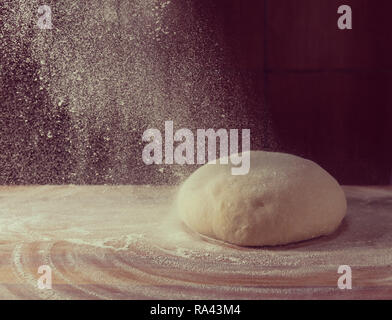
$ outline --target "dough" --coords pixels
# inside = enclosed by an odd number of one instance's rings
[[[313,238],[329,234],[336,230],[344,217],[347,209],[346,199],[342,189],[334,178],[314,162],[289,154],[258,151],[250,151],[250,170],[248,175],[238,176],[232,175],[230,160],[228,165],[220,164],[207,164],[197,170],[184,182],[179,191],[176,200],[176,210],[183,221],[189,228],[206,236],[243,246],[254,246],[281,245]]]

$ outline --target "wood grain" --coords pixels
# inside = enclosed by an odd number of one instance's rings
[[[273,299],[361,299],[392,298],[392,188],[360,187],[344,187],[349,203],[348,214],[338,231],[332,235],[287,246],[266,248],[241,248],[208,239],[188,231],[177,220],[172,211],[172,202],[176,187],[124,186],[24,186],[20,187],[0,187],[0,299]],[[50,265],[53,273],[53,290],[41,290],[37,289],[38,269],[39,265]],[[353,290],[341,290],[337,288],[339,265],[351,265],[353,276]]]

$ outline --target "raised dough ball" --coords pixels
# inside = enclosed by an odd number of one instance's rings
[[[258,151],[251,151],[250,156],[250,170],[248,175],[239,176],[231,174],[231,165],[207,164],[196,171],[186,180],[180,189],[176,201],[177,210],[184,223],[190,228],[204,235],[238,245],[247,246],[281,245],[313,238],[331,233],[336,230],[345,215],[347,207],[346,199],[343,191],[335,179],[314,162],[295,156],[287,154]]]

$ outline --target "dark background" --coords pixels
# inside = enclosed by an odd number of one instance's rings
[[[220,9],[225,18],[226,39],[233,49],[233,53],[243,69],[250,69],[254,75],[255,86],[263,93],[271,114],[280,149],[313,159],[326,168],[344,184],[389,184],[392,165],[391,137],[392,132],[392,2],[387,0],[267,0],[229,1],[221,0]],[[353,12],[353,30],[339,30],[337,26],[337,8],[343,4],[350,5]]]
[[[392,2],[388,0],[213,0],[201,0],[192,2],[197,16],[204,17],[224,48],[224,67],[227,75],[236,74],[236,81],[242,84],[247,98],[242,110],[243,116],[238,123],[252,129],[252,148],[288,152],[314,160],[336,177],[341,184],[391,184],[392,156],[390,139],[392,132]],[[151,177],[144,165],[128,166],[120,181],[107,174],[105,170],[114,164],[110,157],[114,147],[99,138],[98,134],[89,134],[89,149],[85,171],[70,175],[78,160],[78,150],[72,142],[79,135],[74,130],[70,115],[63,109],[54,110],[44,90],[39,90],[40,84],[32,80],[37,74],[39,63],[32,58],[28,40],[15,44],[12,33],[2,32],[1,60],[0,163],[0,184],[122,183],[152,183]],[[353,30],[339,30],[337,8],[343,4],[351,5],[353,12]],[[136,157],[140,158],[141,151],[138,143],[146,126],[141,125],[129,148],[137,148]],[[50,139],[40,133],[43,127],[49,128],[55,137]],[[3,18],[12,15],[3,8],[0,13]],[[275,139],[266,139],[270,129]],[[118,124],[114,120],[113,129]]]

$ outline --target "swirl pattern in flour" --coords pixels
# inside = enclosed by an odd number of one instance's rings
[[[344,187],[349,205],[348,214],[341,228],[334,235],[288,246],[269,248],[240,248],[203,237],[189,231],[170,215],[171,202],[176,191],[174,187],[124,186],[38,186],[32,187],[1,187],[0,192],[0,224],[2,239],[0,246],[0,255],[3,266],[0,276],[0,298],[9,299],[214,299],[323,298],[330,299],[353,298],[391,298],[392,278],[391,228],[392,222],[392,190],[378,188]],[[342,291],[337,288],[338,266],[350,265],[353,271],[353,290]],[[48,265],[52,268],[53,290],[39,290],[36,282],[40,276],[37,271],[40,265]]]

